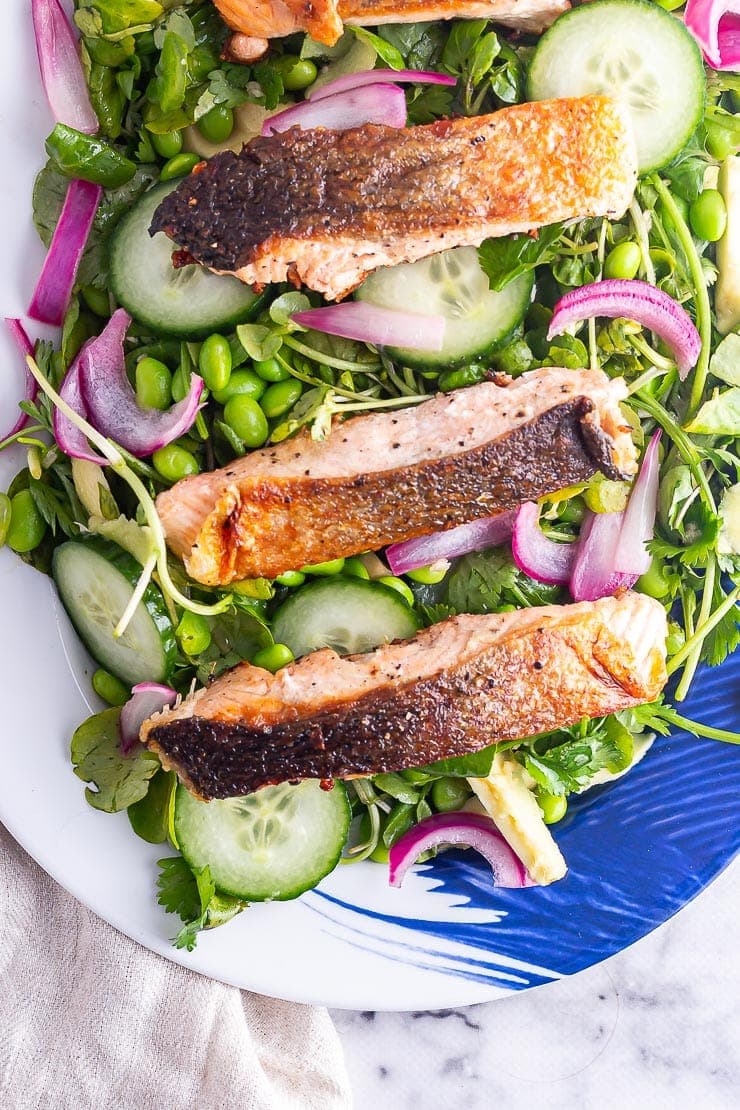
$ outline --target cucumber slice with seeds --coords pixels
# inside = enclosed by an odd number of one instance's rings
[[[155,210],[164,198],[180,182],[168,182],[148,190],[121,221],[112,237],[110,249],[110,283],[115,300],[136,319],[157,333],[196,339],[221,329],[228,329],[253,317],[265,300],[236,278],[215,274],[200,265],[188,265],[175,270],[171,257],[178,247],[162,232],[150,237],[149,230]]]
[[[677,156],[691,137],[703,116],[706,84],[703,62],[697,43],[681,21],[650,0],[593,0],[560,16],[539,41],[530,64],[527,95],[532,100],[600,94],[610,95],[626,104],[632,118],[637,147],[640,174],[660,168]]]
[[[533,288],[533,277],[528,274],[515,279],[500,292],[491,291],[487,277],[480,267],[476,247],[458,247],[416,262],[381,268],[371,274],[355,294],[357,299],[385,308],[398,308],[423,315],[442,315],[446,320],[445,340],[441,350],[432,352],[387,347],[392,358],[406,365],[423,369],[451,368],[483,357],[508,340],[527,312]]]
[[[306,780],[294,786],[286,783],[264,788],[243,797],[202,803],[181,786],[177,788],[174,823],[177,842],[186,861],[195,871],[207,866],[219,891],[249,901],[286,900],[295,898],[315,885],[338,864],[349,830],[351,815],[345,787],[339,780],[327,791],[317,780]]]

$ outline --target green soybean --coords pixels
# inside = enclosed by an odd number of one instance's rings
[[[124,705],[131,698],[131,691],[120,679],[103,669],[97,669],[92,676],[92,686],[96,694],[110,705],[116,707]]]
[[[199,655],[209,647],[212,639],[211,628],[206,618],[201,615],[185,611],[176,630],[176,637],[183,651],[190,656]]]
[[[302,573],[318,576],[329,577],[343,572],[345,562],[345,558],[339,558],[334,560],[312,565],[308,565],[301,568]]]
[[[36,549],[46,535],[47,525],[37,508],[29,489],[19,491],[11,500],[10,521],[7,531],[6,540],[9,547],[18,553],[27,553]]]
[[[160,174],[160,178],[161,182],[165,182],[179,178],[188,175],[202,159],[200,155],[186,152],[182,152],[169,159],[162,168]]]
[[[287,380],[291,377],[290,371],[281,365],[281,364],[275,357],[268,359],[254,362],[254,369],[259,376],[266,381],[271,382],[279,382]]]
[[[168,367],[159,360],[145,355],[136,365],[135,372],[135,385],[137,401],[140,407],[156,409],[163,411],[169,407],[172,395],[172,375]]]
[[[85,285],[80,291],[85,305],[96,315],[102,318],[107,318],[110,314],[110,300],[109,295],[106,291],[99,289],[92,285]]]
[[[269,430],[266,416],[257,402],[246,394],[239,394],[229,399],[224,408],[224,418],[227,425],[231,428],[247,447],[254,448],[262,446],[268,438]]]
[[[414,607],[415,597],[409,586],[398,577],[385,575],[375,580],[399,593],[404,599],[410,607]]]
[[[406,576],[415,582],[425,585],[433,585],[441,582],[444,578],[449,568],[449,564],[445,559],[438,562],[406,572]]]
[[[737,151],[737,142],[732,131],[713,122],[709,121],[705,123],[706,135],[706,147],[711,156],[719,161],[723,161]],[[737,113],[738,108],[734,109]]]
[[[567,798],[563,795],[553,795],[543,791],[537,793],[537,800],[543,815],[543,819],[546,824],[553,824],[559,821],[564,817],[567,810]]]
[[[0,548],[4,545],[6,541],[11,521],[11,500],[6,493],[0,493]]]
[[[197,129],[206,140],[214,144],[218,144],[228,141],[234,129],[234,113],[226,104],[220,104],[215,106],[197,121]]]
[[[202,344],[199,355],[199,369],[206,386],[214,393],[222,391],[227,388],[232,371],[232,357],[230,345],[222,335],[216,333],[209,336]]]
[[[637,243],[629,239],[616,245],[607,255],[604,265],[604,274],[607,279],[633,279],[639,271],[641,260],[641,250]]]
[[[260,400],[267,387],[265,382],[253,370],[240,368],[233,371],[230,375],[228,382],[224,388],[212,392],[213,397],[219,404],[224,405],[233,397],[240,395],[246,395],[256,401]]]
[[[434,808],[439,812],[445,813],[460,810],[472,793],[465,779],[451,777],[443,777],[434,782],[431,789],[431,798]]]
[[[199,470],[199,465],[194,455],[185,448],[173,443],[155,451],[152,456],[152,463],[159,474],[166,480],[173,483],[178,481],[185,477],[197,474]]]
[[[282,79],[285,90],[291,92],[304,90],[316,80],[318,71],[316,66],[310,59],[301,59],[294,55],[287,54],[276,60],[276,67]]]
[[[279,585],[292,588],[302,585],[305,581],[306,575],[300,571],[291,570],[277,576],[275,580]]]
[[[294,661],[294,655],[287,645],[280,643],[276,643],[257,652],[252,661],[254,666],[261,667],[274,673],[283,667]]]
[[[689,213],[689,219],[692,230],[697,237],[708,242],[717,242],[724,233],[727,223],[727,209],[721,193],[715,189],[705,189],[690,206]]]
[[[172,131],[167,133],[158,134],[151,132],[147,132],[147,136],[156,153],[160,156],[166,159],[171,159],[181,152],[183,144],[183,137],[181,131]]]
[[[360,578],[364,580],[370,580],[370,575],[366,567],[360,558],[353,556],[345,559],[343,574],[353,577]]]
[[[303,391],[302,383],[296,379],[292,379],[275,383],[269,386],[263,396],[260,403],[263,410],[269,419],[275,419],[287,413],[299,399]]]

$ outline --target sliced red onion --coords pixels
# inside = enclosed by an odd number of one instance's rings
[[[626,574],[618,572],[614,566],[624,513],[604,513],[598,514],[587,512],[577,549],[577,555],[570,581],[570,591],[574,601],[594,601],[614,594],[619,588],[629,588],[637,581],[638,574]]]
[[[526,871],[521,862],[500,834],[492,820],[486,816],[470,812],[457,812],[445,814],[435,814],[424,819],[397,841],[391,848],[389,854],[389,885],[400,888],[406,873],[422,853],[442,845],[458,845],[472,847],[487,859],[492,868],[495,886],[520,888],[526,885]]]
[[[440,315],[426,315],[385,308],[358,301],[346,301],[341,304],[307,310],[293,314],[292,319],[301,326],[329,334],[372,344],[378,347],[389,346],[421,350],[437,351],[442,348],[446,326],[446,319]]]
[[[99,128],[99,122],[91,103],[87,84],[81,63],[77,38],[64,10],[58,0],[32,0],[32,12],[37,50],[43,86],[52,111],[56,120],[87,134],[95,134]]]
[[[132,690],[132,696],[122,708],[119,720],[120,751],[124,755],[128,755],[138,742],[141,727],[147,719],[164,708],[173,705],[177,697],[177,692],[168,686],[150,682],[145,682],[134,686]]]
[[[293,126],[303,129],[320,128],[343,130],[359,127],[369,123],[401,128],[406,125],[407,113],[405,94],[400,87],[392,84],[383,83],[352,89],[316,100],[304,101],[266,119],[262,127],[262,135],[267,136],[286,131]]]
[[[396,70],[388,69],[375,69],[346,74],[326,83],[318,89],[309,91],[306,99],[315,102],[321,99],[353,89],[379,83],[411,83],[455,86],[457,79],[452,76],[433,71]]]
[[[53,430],[55,439],[60,449],[69,456],[98,464],[102,466],[107,465],[107,460],[92,451],[84,434],[71,420],[55,407],[53,413]],[[74,411],[87,420],[88,413],[83,399],[80,376],[81,361],[89,348],[95,341],[91,339],[83,346],[66,374],[59,391],[61,397]]]
[[[635,321],[659,335],[671,349],[675,358],[680,378],[684,379],[697,360],[701,349],[701,339],[695,325],[684,309],[665,292],[645,282],[634,280],[613,279],[585,285],[566,294],[556,303],[548,332],[548,340],[563,333],[569,325],[592,317],[627,318]]]
[[[29,314],[33,319],[56,326],[61,326],[69,305],[79,266],[103,192],[99,186],[76,178],[70,183],[62,211],[29,308]]]
[[[26,356],[34,357],[34,346],[19,319],[15,318],[5,318],[5,322],[24,360],[24,388],[22,400],[34,402],[38,392],[38,384],[28,368],[25,361]],[[0,433],[0,441],[10,438],[23,430],[29,419],[28,415],[21,411],[13,427],[4,433]]]
[[[628,503],[622,515],[623,519],[615,554],[615,570],[619,573],[639,576],[647,572],[652,561],[645,545],[653,539],[658,497],[659,475],[659,444],[662,433],[659,429],[652,437],[645,452],[640,470],[630,495]]]
[[[188,396],[165,411],[140,408],[125,370],[123,343],[132,318],[123,310],[118,308],[100,336],[87,345],[80,359],[80,376],[82,395],[89,418],[94,427],[136,457],[145,457],[183,435],[191,428],[198,414],[204,383],[196,374],[192,376]]]
[[[386,551],[386,557],[393,575],[400,575],[417,568],[502,544],[511,537],[516,511],[512,510],[497,515],[468,523],[447,530],[416,538],[389,546]]]
[[[517,513],[512,536],[512,554],[515,562],[521,570],[535,580],[548,584],[566,584],[570,579],[576,560],[578,548],[578,543],[558,543],[545,536],[539,526],[539,506],[533,502],[526,502],[520,508]]]
[[[709,65],[718,70],[740,70],[740,5],[737,0],[687,0],[684,16],[685,25],[700,45],[705,58]]]

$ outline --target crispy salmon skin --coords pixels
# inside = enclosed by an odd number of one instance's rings
[[[301,31],[309,33],[314,40],[331,46],[335,44],[342,32],[344,23],[373,26],[385,23],[397,23],[459,18],[475,19],[480,18],[490,19],[518,30],[541,31],[569,6],[567,0],[313,0],[309,3],[304,0],[215,0],[216,6],[227,24],[237,31],[266,38],[281,37]]]
[[[631,475],[636,469],[634,444],[618,405],[626,390],[621,380],[610,381],[602,372],[548,368],[529,372],[514,380],[503,378],[435,397],[411,409],[359,416],[336,425],[327,440],[315,443],[307,433],[249,454],[216,471],[186,478],[158,496],[157,507],[170,548],[183,559],[190,577],[215,586],[244,578],[275,577],[284,571],[369,550],[490,515],[590,478],[598,469],[614,477]]]
[[[155,213],[150,232],[165,231],[193,259],[218,272],[231,273],[255,287],[289,280],[320,292],[331,301],[347,296],[375,268],[416,260],[459,245],[478,245],[487,238],[528,231],[557,221],[601,215],[619,217],[629,205],[636,181],[636,156],[631,125],[625,110],[608,97],[591,96],[523,104],[484,116],[441,121],[404,129],[371,125],[344,131],[317,129],[291,131],[251,140],[239,154],[227,150],[202,165],[165,198]]]
[[[666,612],[658,602],[641,594],[626,593],[595,602],[527,609],[511,613],[454,617],[420,632],[413,640],[387,645],[364,655],[343,658],[327,648],[309,655],[274,674],[244,662],[183,702],[144,722],[141,739],[194,792],[205,799],[238,796],[286,780],[344,778],[416,767],[476,750],[498,741],[522,738],[654,700],[665,684]]]

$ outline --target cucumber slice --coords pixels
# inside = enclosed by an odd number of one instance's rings
[[[142,569],[135,559],[113,544],[93,538],[82,541],[69,541],[56,548],[53,558],[52,573],[61,600],[80,637],[95,660],[104,668],[131,686],[144,681],[165,682],[170,676],[176,657],[175,633],[161,594],[153,584],[149,584],[123,636],[114,639],[113,632],[136,588]]]
[[[252,317],[265,302],[235,277],[217,275],[198,265],[190,265],[177,269],[172,266],[172,255],[177,246],[162,232],[150,237],[149,230],[155,210],[164,198],[178,183],[168,182],[148,190],[121,221],[112,236],[110,248],[110,283],[115,300],[136,319],[157,333],[196,339],[220,329],[228,329]]]
[[[491,291],[487,277],[480,267],[476,247],[461,247],[451,249],[413,263],[405,263],[376,270],[355,293],[356,298],[381,307],[399,308],[424,315],[443,315],[447,322],[444,344],[440,351],[431,352],[388,347],[391,357],[406,365],[423,369],[448,368],[472,362],[504,344],[524,317],[530,303],[533,285],[533,275],[521,275],[500,292]]]
[[[385,642],[414,637],[419,627],[416,616],[399,593],[381,584],[361,579],[337,576],[312,583],[298,590],[285,601],[273,616],[272,629],[275,642],[286,644],[297,658],[323,647],[330,647],[342,654],[359,654],[369,651]]]
[[[698,45],[681,21],[650,0],[593,0],[560,16],[539,41],[530,64],[527,93],[530,101],[599,93],[612,96],[627,104],[633,121],[640,173],[658,169],[672,160],[688,142],[703,116],[706,84],[704,67]]]
[[[294,898],[315,886],[339,861],[349,830],[351,814],[344,784],[337,781],[326,791],[317,780],[307,780],[294,786],[287,783],[266,787],[243,797],[202,803],[181,786],[177,788],[174,822],[176,837],[183,856],[192,868],[199,870],[207,865],[218,890],[247,901],[285,900]]]

